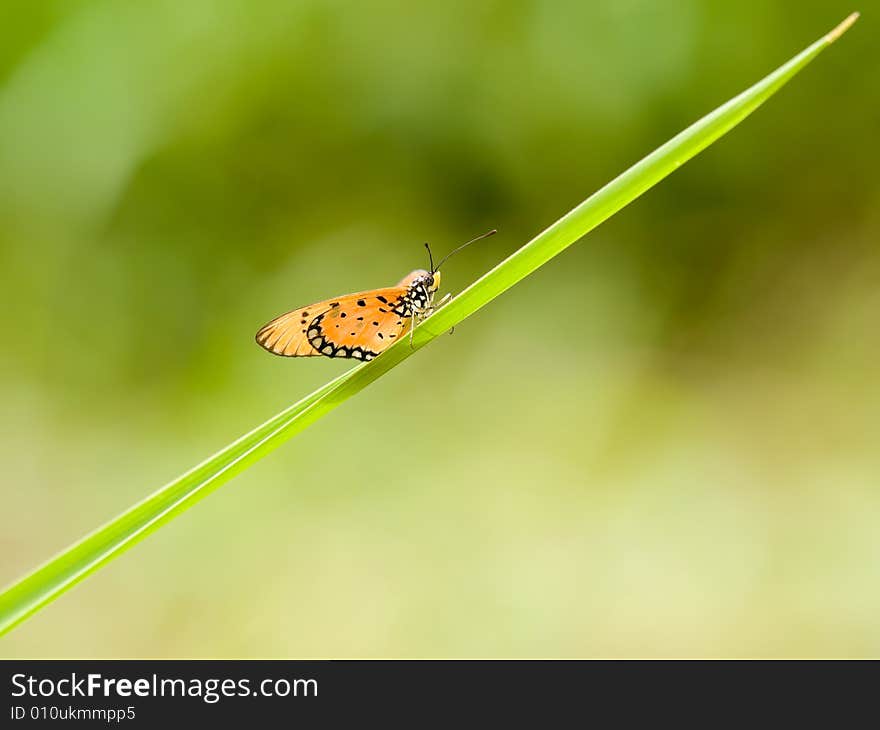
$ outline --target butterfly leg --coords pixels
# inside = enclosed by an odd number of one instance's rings
[[[416,313],[414,309],[411,314],[410,342],[411,349],[414,349],[413,339],[414,335],[414,332],[416,324]]]
[[[450,299],[452,295],[451,293],[447,293],[441,298],[436,307],[437,308],[441,307]],[[453,334],[455,328],[453,327],[449,330],[449,334]],[[433,312],[436,308],[432,306],[430,309],[430,313],[434,313]]]

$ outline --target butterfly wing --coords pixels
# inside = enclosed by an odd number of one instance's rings
[[[294,357],[323,355],[329,357],[371,360],[408,331],[412,321],[404,312],[403,302],[407,291],[406,287],[391,287],[347,295],[286,313],[266,325],[257,333],[256,342],[274,354]]]
[[[363,292],[341,298],[327,310],[310,323],[308,334],[312,346],[326,356],[370,360],[374,358],[407,332],[411,324],[411,318],[406,314],[403,302],[407,291],[403,286]]]
[[[283,314],[269,322],[257,332],[255,339],[258,344],[273,354],[289,357],[319,356],[321,353],[314,349],[307,339],[308,325],[316,316],[321,315],[329,309],[329,302],[322,302]]]

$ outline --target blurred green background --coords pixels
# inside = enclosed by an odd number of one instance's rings
[[[255,329],[282,311],[336,294],[391,284],[424,262],[423,240],[440,253],[492,226],[500,232],[444,266],[444,292],[459,290],[638,158],[817,39],[856,8],[862,22],[744,125],[529,279],[1,640],[6,657],[308,657],[875,656],[880,654],[880,142],[880,49],[875,8],[832,2],[595,1],[447,3],[157,0],[147,3],[6,0],[0,7],[0,266],[2,270],[0,584],[7,583],[347,367],[346,362],[273,358],[253,343]],[[390,443],[382,425],[410,418],[423,413],[419,428]]]

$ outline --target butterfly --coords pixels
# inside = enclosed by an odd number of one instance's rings
[[[280,315],[261,328],[254,337],[258,345],[274,354],[289,357],[303,357],[322,356],[370,361],[409,332],[411,346],[414,327],[434,311],[434,298],[439,288],[441,278],[439,267],[451,256],[470,244],[497,233],[492,230],[458,247],[444,257],[438,265],[434,266],[430,248],[426,242],[431,270],[418,269],[407,275],[394,286],[349,294],[315,303]],[[442,305],[448,298],[448,293],[436,306]]]

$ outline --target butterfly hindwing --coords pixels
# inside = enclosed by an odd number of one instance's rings
[[[366,360],[374,358],[407,332],[411,324],[411,317],[404,313],[403,299],[406,294],[406,288],[390,288],[351,295],[339,299],[335,305],[314,320],[309,331],[311,344],[323,354],[329,357],[339,357]],[[316,337],[311,337],[313,327],[319,329]]]
[[[324,355],[330,357],[371,360],[408,331],[412,320],[405,312],[404,302],[407,291],[406,287],[391,287],[347,295],[291,311],[271,321],[257,333],[256,342],[272,353],[291,357]]]
[[[289,357],[319,356],[321,353],[315,350],[309,342],[307,335],[309,323],[329,308],[329,303],[320,303],[288,312],[274,319],[258,331],[255,338],[257,343],[274,354]]]

